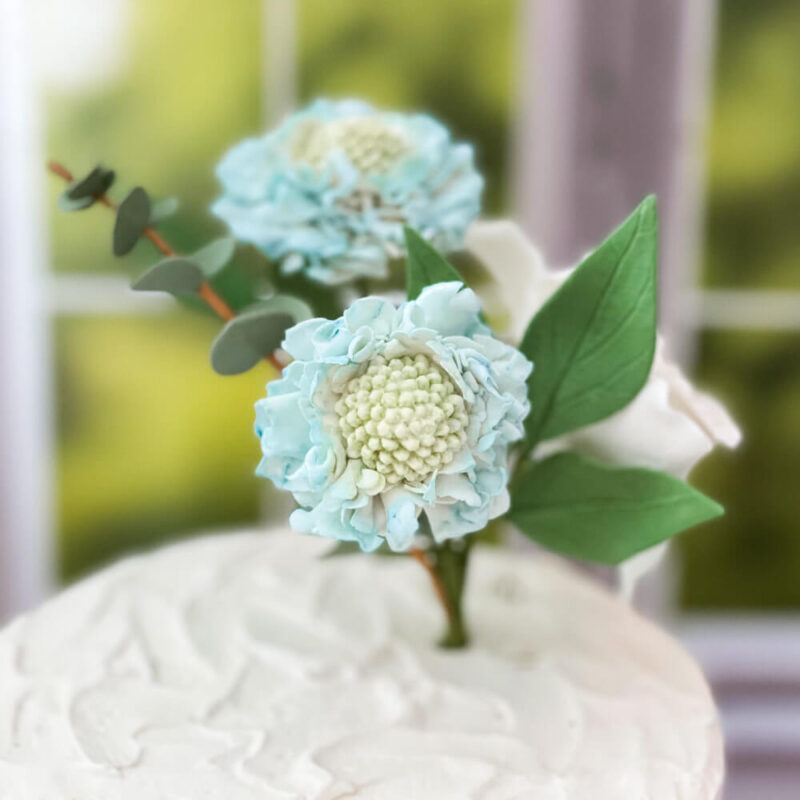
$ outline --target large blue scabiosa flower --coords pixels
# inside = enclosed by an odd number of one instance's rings
[[[288,117],[280,127],[262,138],[246,140],[233,148],[224,157],[216,170],[225,191],[212,207],[238,239],[252,243],[289,272],[304,270],[311,278],[331,285],[360,277],[384,277],[389,258],[403,254],[403,225],[410,225],[441,251],[459,249],[469,223],[478,215],[483,181],[474,168],[472,146],[453,143],[446,128],[428,115],[379,112],[364,102],[317,100],[306,109]]]
[[[519,351],[495,338],[480,318],[477,296],[456,281],[426,287],[417,299],[397,307],[379,297],[360,298],[337,320],[311,319],[288,330],[283,346],[295,360],[286,367],[281,378],[268,384],[268,397],[256,403],[256,429],[264,454],[256,472],[292,494],[302,508],[292,513],[289,524],[298,531],[359,543],[363,550],[374,550],[385,540],[394,551],[408,550],[417,531],[420,512],[426,513],[434,539],[441,541],[482,529],[489,520],[508,510],[508,446],[523,437],[523,423],[529,409],[525,382],[533,366]]]

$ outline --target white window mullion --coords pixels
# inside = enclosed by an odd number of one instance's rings
[[[53,275],[48,279],[46,296],[48,312],[53,316],[90,316],[111,315],[140,316],[166,313],[176,308],[175,300],[167,294],[158,292],[135,292],[130,287],[130,277],[121,274],[82,275],[74,273]]]
[[[45,236],[41,190],[44,180],[44,163],[37,88],[35,84],[25,0],[0,0],[0,217],[0,435],[0,619],[30,607],[46,596],[52,585],[53,565],[52,484],[54,459],[48,328],[45,306]]]
[[[661,234],[660,261],[660,326],[671,342],[672,356],[684,361],[693,348],[680,310],[685,291],[696,283],[702,195],[703,132],[708,103],[715,6],[713,0],[677,0],[667,3],[647,3],[636,0],[536,0],[520,0],[521,17],[514,178],[516,212],[550,263],[560,267],[575,263],[588,248],[598,243],[650,191],[658,195]]]

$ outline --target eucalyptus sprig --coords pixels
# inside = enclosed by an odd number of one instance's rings
[[[177,208],[172,197],[154,204],[145,188],[135,186],[118,205],[107,194],[116,180],[114,171],[98,165],[84,177],[76,180],[68,169],[58,162],[50,161],[47,169],[69,183],[57,202],[61,210],[72,212],[85,210],[98,203],[115,212],[112,242],[113,254],[121,258],[130,253],[141,238],[147,238],[164,258],[131,282],[135,291],[162,291],[177,297],[196,296],[226,324],[212,346],[211,361],[215,371],[225,375],[237,374],[251,368],[262,359],[267,359],[279,372],[284,366],[275,353],[288,327],[311,316],[311,310],[306,303],[292,296],[274,294],[238,311],[214,287],[214,279],[233,258],[236,248],[235,240],[227,237],[214,240],[193,254],[186,256],[178,254],[156,229],[156,223]]]

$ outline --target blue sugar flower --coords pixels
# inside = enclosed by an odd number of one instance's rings
[[[377,296],[358,299],[338,320],[312,319],[288,329],[283,346],[294,359],[281,378],[268,384],[268,396],[256,403],[256,429],[264,454],[256,473],[292,493],[302,508],[291,514],[290,523],[295,530],[358,543],[365,550],[374,550],[385,540],[395,552],[410,548],[421,512],[426,513],[434,539],[441,541],[476,531],[508,509],[508,448],[523,437],[523,423],[529,409],[525,382],[533,366],[519,351],[495,339],[480,318],[476,295],[455,281],[426,287],[417,299],[397,307]]]
[[[224,157],[216,170],[225,192],[211,207],[238,239],[252,243],[273,259],[280,262],[285,272],[305,271],[310,278],[333,285],[361,277],[385,277],[388,259],[403,254],[403,225],[410,225],[443,252],[460,248],[468,225],[479,213],[483,180],[474,168],[472,146],[453,143],[446,128],[428,115],[379,112],[361,101],[317,101],[302,111],[289,116],[279,128],[259,139],[246,140],[233,148]]]

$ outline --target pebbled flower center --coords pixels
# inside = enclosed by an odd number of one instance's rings
[[[348,457],[361,460],[365,466],[382,474],[388,484],[419,484],[435,472],[450,463],[465,441],[468,416],[464,400],[446,373],[425,354],[413,354],[387,360],[381,356],[373,357],[362,376],[350,380],[335,407]]]
[[[354,165],[363,173],[382,173],[392,167],[409,150],[409,143],[403,135],[378,118],[366,117],[354,117],[310,124],[298,133],[292,148],[293,159],[307,163],[316,169],[321,168],[332,151],[338,149],[343,151]]]

